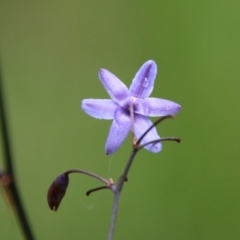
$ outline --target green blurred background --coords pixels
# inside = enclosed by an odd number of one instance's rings
[[[109,98],[96,74],[100,68],[106,68],[115,74],[129,86],[135,73],[146,60],[153,59],[158,65],[158,74],[152,96],[173,100],[181,104],[183,108],[175,120],[167,120],[158,127],[160,136],[176,136],[182,139],[181,144],[167,142],[163,144],[163,151],[158,154],[153,154],[143,150],[137,156],[129,175],[129,181],[125,186],[121,199],[115,239],[188,240],[240,240],[240,177],[239,138],[240,44],[240,0],[180,1],[109,1],[73,1],[54,0],[42,1],[10,1],[2,0],[0,4],[0,51],[12,144],[18,183],[30,221],[37,239],[45,240],[58,239],[106,239],[110,218],[112,199],[111,191],[101,191],[86,198],[85,193],[88,189],[99,186],[98,181],[79,175],[72,175],[67,193],[57,213],[49,210],[46,200],[46,192],[53,179],[67,169],[82,168],[117,180],[126,162],[131,150],[131,136],[113,156],[104,155],[104,146],[111,122],[93,119],[82,112],[79,106],[83,98]],[[23,239],[21,232],[11,212],[1,196],[0,201],[0,239]],[[3,167],[3,154],[1,154],[1,164]]]

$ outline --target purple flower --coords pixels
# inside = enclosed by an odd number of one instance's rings
[[[129,108],[130,104],[133,104],[134,114],[134,132],[137,139],[153,124],[148,117],[164,116],[174,114],[181,110],[181,105],[171,101],[157,98],[148,98],[152,92],[157,72],[157,64],[152,60],[149,61],[145,62],[136,74],[129,89],[127,88],[125,84],[109,71],[101,68],[98,74],[101,82],[108,93],[111,99],[84,99],[82,102],[82,108],[84,112],[93,117],[99,119],[113,120],[108,136],[105,147],[106,154],[112,154],[118,149],[125,139],[132,128],[132,125]],[[153,140],[160,139],[155,128],[153,128],[144,138],[140,144],[143,144]],[[146,146],[145,148],[150,151],[156,153],[160,151],[162,147],[160,142]]]

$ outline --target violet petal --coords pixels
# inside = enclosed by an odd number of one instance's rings
[[[181,110],[181,106],[175,102],[163,99],[155,98],[148,98],[146,99],[136,99],[134,103],[135,108],[134,109],[135,113],[137,113],[145,116],[149,116],[153,117],[170,115],[175,114]]]
[[[120,103],[125,103],[126,99],[128,99],[130,98],[130,94],[128,89],[124,83],[120,80],[113,74],[107,70],[101,68],[98,74],[101,81],[104,87],[113,101],[116,103],[117,103],[122,106],[124,106]]]
[[[115,113],[115,118],[112,123],[108,136],[105,147],[105,151],[107,155],[114,153],[120,146],[123,142],[127,136],[131,128],[131,120],[129,115],[123,112],[121,108],[118,108]]]
[[[154,82],[156,77],[157,71],[157,67],[156,63],[152,60],[148,60],[150,61],[145,62],[136,74],[129,89],[131,96],[138,98],[142,98],[143,99],[149,97],[152,92],[154,86]]]
[[[138,140],[148,128],[152,126],[152,123],[147,117],[136,114],[135,113],[134,120],[135,123],[134,128],[135,134],[137,138]],[[151,129],[143,139],[140,144],[142,145],[148,142],[158,139],[160,139],[159,135],[158,135],[155,127],[152,129]],[[162,146],[160,142],[159,143],[151,144],[148,145],[144,148],[151,152],[156,153],[162,150]]]
[[[82,105],[81,107],[84,112],[93,117],[99,119],[113,119],[114,117],[114,113],[117,108],[117,104],[115,103],[110,99],[85,99],[82,101]]]

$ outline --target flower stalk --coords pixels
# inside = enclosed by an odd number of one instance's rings
[[[109,189],[113,191],[114,193],[115,189],[115,188],[113,180],[111,179],[108,180],[98,175],[88,171],[77,169],[72,169],[74,170],[69,170],[60,175],[56,178],[54,180],[50,186],[48,190],[47,197],[47,201],[49,206],[51,210],[56,211],[57,211],[58,208],[62,200],[66,193],[67,188],[69,183],[69,179],[68,175],[74,173],[84,174],[88,176],[92,177],[104,183],[106,185],[104,186],[98,187],[90,190],[86,192],[87,197],[88,196],[93,192],[104,189]]]
[[[114,193],[114,197],[112,211],[110,225],[108,235],[108,240],[113,240],[114,232],[116,224],[117,215],[118,211],[118,207],[121,193],[124,183],[124,179],[126,179],[129,171],[132,165],[134,159],[139,150],[140,150],[149,144],[154,144],[159,142],[168,141],[175,141],[179,143],[180,143],[180,139],[179,138],[171,137],[159,139],[154,140],[141,145],[141,142],[148,132],[155,126],[164,120],[169,118],[173,118],[172,114],[161,118],[156,121],[150,128],[146,130],[137,142],[135,137],[133,137],[133,148],[130,156],[128,160],[122,175],[121,176],[116,186],[116,190]],[[132,116],[132,120],[134,121],[134,115],[130,115]]]
[[[138,151],[144,148],[149,151],[155,153],[161,151],[162,147],[161,143],[164,141],[171,141],[180,142],[179,138],[172,137],[160,138],[155,127],[165,119],[174,118],[174,114],[180,111],[181,106],[174,102],[162,99],[149,97],[152,92],[157,71],[157,64],[152,60],[145,62],[136,74],[129,89],[114,75],[106,69],[99,70],[99,77],[101,82],[108,93],[111,99],[84,99],[81,106],[83,111],[92,117],[100,119],[113,120],[107,139],[105,147],[105,151],[107,155],[115,152],[121,145],[131,130],[132,134],[132,151],[121,176],[115,185],[112,179],[106,179],[96,174],[83,170],[70,170],[57,177],[53,182],[48,191],[48,203],[50,208],[56,211],[66,191],[68,184],[68,175],[71,173],[78,173],[87,175],[101,181],[105,185],[88,190],[86,193],[87,197],[92,193],[101,190],[110,189],[114,195],[110,225],[108,233],[107,240],[113,240],[120,198],[124,184],[127,180],[128,174]],[[154,124],[148,117],[160,117]]]

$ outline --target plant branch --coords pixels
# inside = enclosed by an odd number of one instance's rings
[[[114,197],[112,211],[110,225],[108,235],[108,240],[112,240],[113,238],[113,237],[115,226],[117,216],[119,201],[121,192],[123,185],[127,178],[128,173],[133,162],[134,158],[138,151],[138,149],[133,149],[131,155],[129,159],[122,175],[119,179],[117,184],[116,186],[116,190],[114,193]]]
[[[4,103],[3,88],[2,78],[1,73],[1,68],[0,70],[0,109],[1,125],[2,131],[3,145],[3,149],[5,156],[6,173],[10,176],[11,180],[9,183],[8,188],[9,188],[12,195],[14,205],[22,231],[25,237],[25,239],[29,240],[33,240],[34,238],[33,233],[31,228],[25,211],[22,202],[19,191],[18,192],[17,182],[15,176],[12,154],[11,155],[10,139],[9,135],[8,130],[6,115]]]
[[[101,186],[93,189],[91,189],[86,192],[87,197],[88,196],[92,193],[97,191],[105,189],[109,189],[109,187],[107,186]]]
[[[166,115],[168,116],[164,116],[160,118],[152,124],[152,126],[147,129],[144,133],[138,140],[136,143],[136,147],[137,146],[141,143],[142,140],[151,129],[160,123],[164,120],[170,118],[174,118],[174,115]]]
[[[174,141],[180,143],[181,140],[179,138],[171,137],[168,137],[164,138],[153,140],[142,145],[140,145],[138,149],[140,150],[141,149],[150,144],[152,144],[165,141]]]
[[[74,170],[69,170],[64,173],[66,175],[73,173],[78,173],[87,175],[97,179],[101,181],[105,184],[107,185],[105,186],[111,187],[112,184],[113,186],[113,183],[111,179],[109,180],[106,179],[98,175],[88,171],[77,169],[72,169]]]
[[[134,159],[138,151],[144,147],[149,144],[165,141],[173,141],[180,142],[180,138],[169,137],[167,138],[157,139],[141,145],[140,144],[142,140],[151,129],[164,120],[168,118],[172,118],[175,116],[171,115],[170,115],[159,118],[152,126],[151,126],[147,129],[139,139],[136,142],[133,135],[133,149],[129,158],[127,162],[127,164],[124,170],[117,183],[116,187],[116,191],[114,191],[114,195],[112,211],[110,225],[107,240],[113,240],[113,238],[116,222],[120,197],[123,186],[125,181],[126,181],[130,168],[132,165]],[[133,109],[130,105],[130,110],[132,122],[134,122],[134,118]]]

